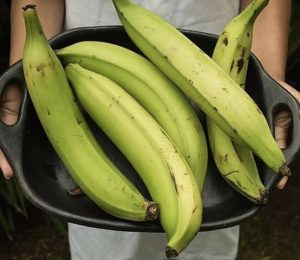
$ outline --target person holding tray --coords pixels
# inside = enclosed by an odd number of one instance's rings
[[[65,30],[80,27],[104,25],[121,25],[111,0],[39,0],[24,1],[18,0],[11,0],[11,38],[10,61],[11,65],[21,59],[25,35],[25,29],[21,8],[27,4],[36,4],[42,24],[48,39]],[[69,241],[72,260],[83,259],[91,260],[96,259],[141,259],[145,260],[156,259],[164,259],[164,253],[161,248],[165,241],[165,235],[160,233],[124,232],[99,229],[87,227],[69,223]],[[258,17],[255,24],[252,50],[261,62],[267,72],[300,102],[300,93],[285,82],[285,70],[287,53],[289,25],[291,12],[291,0],[270,0],[268,5]],[[218,0],[213,1],[203,0],[135,0],[134,2],[154,11],[178,28],[218,34],[222,33],[223,27],[252,1],[249,0],[230,0],[226,1]],[[239,233],[239,226],[214,231],[202,232],[202,236],[197,236],[188,247],[177,258],[182,260],[195,259],[206,260],[210,259],[217,260],[232,260],[237,257]],[[3,122],[9,125],[14,124],[18,118],[18,112],[22,95],[18,86],[10,85],[5,90],[1,99],[0,115]],[[291,118],[288,111],[282,111],[275,116],[275,137],[280,147],[284,149],[287,145],[288,130],[291,124]],[[0,167],[5,177],[10,179],[13,175],[13,171],[0,149]],[[284,188],[287,181],[287,176],[278,182],[278,188]]]

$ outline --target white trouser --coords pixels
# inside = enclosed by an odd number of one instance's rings
[[[72,260],[159,260],[166,259],[164,252],[164,248],[166,244],[166,235],[163,233],[150,233],[130,232],[114,231],[87,227],[69,223],[69,241]],[[239,225],[235,227],[206,232],[199,232],[188,247],[175,259],[178,260],[232,260],[236,259],[238,247],[239,229]]]

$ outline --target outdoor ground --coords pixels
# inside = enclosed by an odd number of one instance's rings
[[[295,174],[286,189],[281,191],[274,191],[268,204],[255,216],[241,225],[241,235],[238,260],[296,260],[300,259],[300,209],[299,205],[300,191],[300,175]],[[30,207],[28,220],[20,217],[17,222],[17,230],[13,241],[8,241],[0,229],[0,260],[51,260],[66,260],[70,259],[69,254],[67,236],[54,226],[53,222],[43,213],[34,207]]]

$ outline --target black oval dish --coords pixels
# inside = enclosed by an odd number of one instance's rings
[[[75,186],[71,178],[49,143],[37,118],[26,91],[22,69],[22,63],[19,62],[8,69],[2,76],[0,80],[0,88],[1,94],[7,82],[16,81],[23,86],[24,96],[19,119],[15,125],[11,126],[0,124],[0,144],[12,165],[16,176],[25,195],[32,203],[47,213],[60,217],[67,221],[94,227],[117,230],[156,232],[163,232],[158,221],[140,223],[123,220],[113,217],[104,212],[85,196],[71,196],[67,193]],[[233,226],[248,218],[257,212],[261,208],[250,202],[230,187],[223,179],[217,171],[210,157],[206,181],[203,193],[204,215],[201,231],[210,230]],[[277,108],[281,106],[287,106],[292,113],[293,125],[291,133],[289,147],[284,151],[290,167],[294,164],[298,155],[300,146],[300,134],[297,102],[280,86],[269,77],[262,68],[259,62],[252,55],[249,69],[247,83],[247,90],[262,110],[265,115],[272,130],[273,130],[273,121],[272,116]],[[120,26],[102,27],[80,28],[64,32],[50,41],[53,48],[57,49],[82,40],[91,40],[104,41],[120,45],[139,52]],[[99,141],[112,159],[121,169],[141,190],[147,196],[149,196],[142,182],[128,162],[116,148],[91,120],[87,118],[90,125]],[[186,35],[206,52],[211,55],[217,38],[211,35],[190,31],[181,31]],[[270,171],[257,158],[257,162],[264,184],[270,189],[278,179],[278,175]],[[204,124],[202,112],[198,111],[200,118]]]

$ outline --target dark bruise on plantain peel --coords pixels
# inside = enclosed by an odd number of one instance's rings
[[[230,68],[230,72],[232,72],[233,67],[234,69],[234,65],[235,63],[238,68],[237,73],[239,74],[242,70],[244,66],[245,62],[244,57],[245,59],[246,49],[245,47],[242,47],[242,50],[240,58],[236,61],[235,59],[232,60]]]
[[[40,64],[36,66],[37,73],[38,72],[40,72],[42,77],[46,76],[45,75],[45,74],[44,70],[47,65],[44,63],[40,63]]]
[[[245,61],[244,63],[244,58],[242,58],[238,60],[237,63],[238,70],[237,71],[238,75],[242,70],[243,68]]]
[[[242,47],[241,57],[240,58],[237,62],[238,72],[237,70],[238,75],[242,70],[245,63],[244,59],[245,57],[246,52],[246,48],[244,47]]]
[[[236,134],[238,134],[238,131],[235,129],[233,129],[233,132]]]
[[[228,38],[227,37],[223,39],[223,43],[226,47],[228,44]]]

